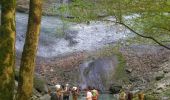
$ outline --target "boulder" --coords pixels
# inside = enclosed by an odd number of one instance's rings
[[[122,88],[122,86],[118,84],[112,84],[109,89],[110,93],[114,94],[118,94]]]
[[[40,100],[51,100],[51,96],[48,94],[43,95],[41,98],[40,96]]]
[[[48,93],[48,87],[45,80],[38,74],[35,74],[34,79],[34,88],[39,92],[42,94],[44,94]]]
[[[163,73],[158,73],[155,78],[156,81],[158,81],[164,78],[164,73],[162,72]]]
[[[131,73],[132,72],[132,68],[127,68],[124,70],[128,73]]]

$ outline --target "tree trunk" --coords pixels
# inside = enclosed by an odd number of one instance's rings
[[[36,55],[38,43],[40,30],[41,15],[42,11],[42,0],[30,0],[30,6],[29,17],[27,29],[25,42],[22,55],[20,69],[19,76],[18,91],[17,96],[17,100],[30,100],[30,99],[32,95],[33,87],[33,83],[34,71]]]
[[[0,38],[0,100],[13,100],[14,90],[14,75],[15,57],[15,33],[16,35],[15,26],[15,0],[1,0],[1,15]]]

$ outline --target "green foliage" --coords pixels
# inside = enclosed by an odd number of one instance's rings
[[[104,17],[109,16],[115,16],[115,17],[118,22],[122,22],[126,24],[131,28],[137,32],[146,36],[150,36],[153,37],[160,42],[164,44],[166,44],[170,42],[169,40],[170,36],[170,12],[169,14],[170,10],[169,4],[170,6],[170,1],[168,0],[73,0],[72,4],[66,5],[62,5],[57,9],[53,11],[59,11],[61,15],[63,15],[67,13],[69,17],[70,18],[66,20],[80,22],[88,22],[91,20],[98,20]],[[140,39],[141,42],[145,42],[146,43],[145,39]],[[126,18],[127,16],[131,17],[130,19]],[[149,43],[151,42],[148,39]],[[137,17],[134,16],[138,15],[137,16]]]
[[[161,11],[168,11],[169,9],[165,0],[158,1],[152,0],[139,0],[141,1],[133,0],[99,0],[93,0],[95,1],[89,0],[74,0],[72,4],[69,6],[69,10],[74,17],[78,20],[79,20],[83,21],[88,19],[90,20],[94,20],[92,19],[97,18],[99,17],[101,13],[107,15],[112,15],[117,17],[121,17],[121,15],[124,15],[132,13],[138,13],[152,11],[156,11],[161,9]]]
[[[123,82],[128,82],[127,77],[125,70],[125,67],[126,63],[125,59],[119,49],[120,48],[115,48],[115,55],[117,56],[119,63],[118,61],[118,66],[116,68],[115,75],[114,76],[116,80],[121,80]]]
[[[130,27],[139,33],[145,35],[145,36],[149,36],[153,37],[159,41],[161,42],[165,42],[165,44],[169,41],[170,35],[170,29],[169,24],[170,26],[170,18],[168,13],[158,13],[160,12],[152,13],[148,13],[150,12],[146,13],[140,14],[140,16],[127,21],[126,22]]]
[[[170,12],[170,1],[168,0],[75,0],[68,6],[67,6],[69,13],[72,18],[68,20],[70,21],[83,22],[87,22],[91,20],[98,20],[104,17],[109,16],[115,16],[116,20],[116,21],[124,23],[137,32],[146,36],[150,36],[155,38],[157,40],[163,44],[167,44],[168,43],[164,41],[169,41],[170,35]],[[127,16],[131,17],[132,18],[127,18]],[[64,12],[64,10],[61,11]]]

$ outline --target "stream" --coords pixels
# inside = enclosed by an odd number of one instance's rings
[[[69,53],[81,51],[93,51],[107,45],[126,38],[129,37],[133,36],[130,31],[121,26],[117,24],[111,23],[112,22],[91,21],[90,24],[81,23],[81,24],[69,22],[63,22],[60,18],[53,16],[54,17],[48,16],[44,16],[42,17],[41,28],[41,32],[39,42],[38,52],[38,56],[45,57],[49,58],[61,55],[69,54]],[[25,34],[27,26],[28,15],[26,14],[20,13],[16,13],[16,22],[17,32],[16,37],[17,35],[16,44],[16,50],[20,52],[22,52],[23,44],[24,46]]]

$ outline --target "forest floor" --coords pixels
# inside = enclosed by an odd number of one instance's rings
[[[159,46],[143,45],[132,45],[130,46],[120,47],[120,51],[125,59],[126,60],[125,69],[129,81],[124,84],[124,86],[131,84],[132,86],[131,90],[135,92],[141,91],[145,91],[146,94],[150,96],[150,95],[154,95],[157,99],[158,97],[165,98],[169,98],[170,88],[170,51],[167,50]],[[47,58],[38,57],[37,60],[36,72],[43,76],[46,80],[48,84],[54,85],[57,82],[63,83],[67,82],[75,84],[77,83],[73,83],[78,81],[78,77],[79,66],[83,60],[88,60],[90,56],[89,53],[85,52],[79,52],[59,57],[50,58],[46,59]],[[107,53],[109,53],[108,51],[107,49]],[[111,51],[113,54],[115,53]]]

